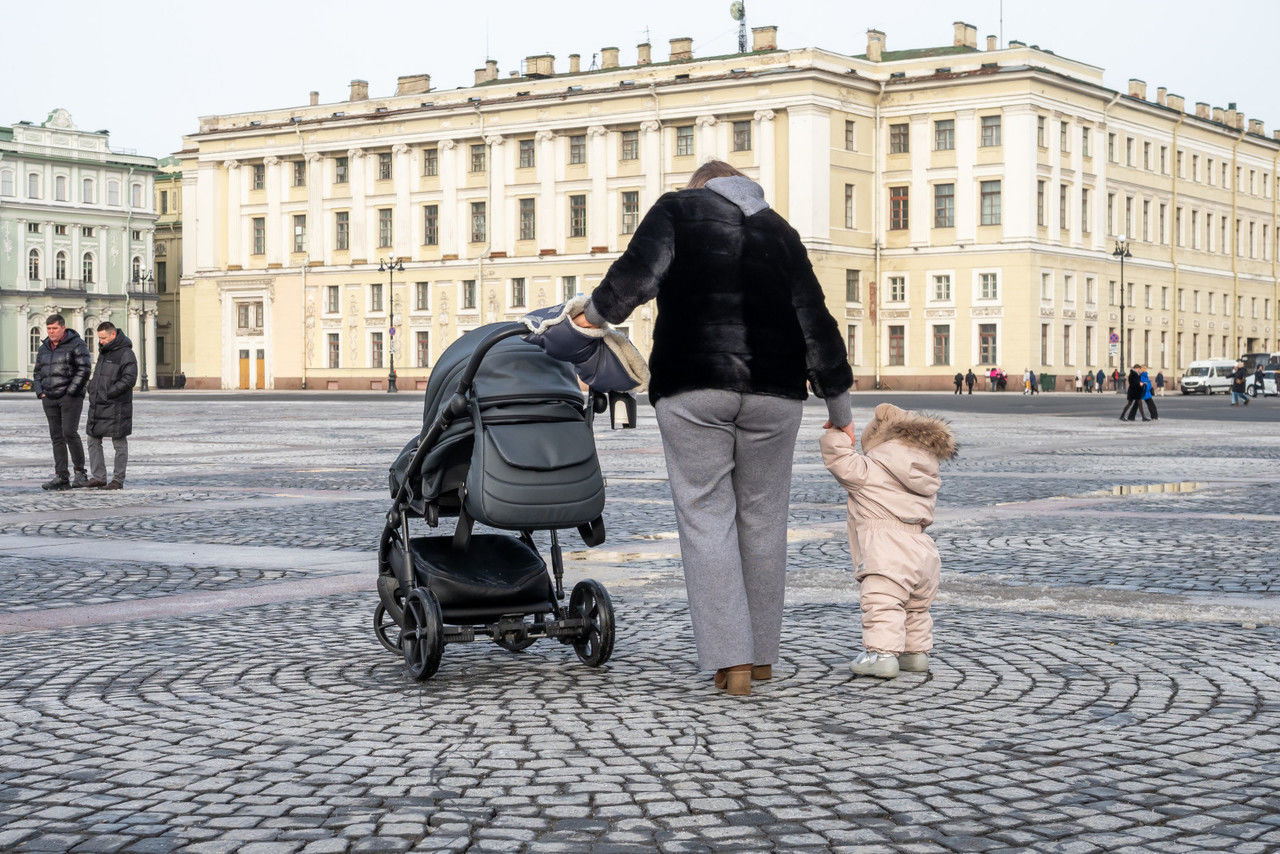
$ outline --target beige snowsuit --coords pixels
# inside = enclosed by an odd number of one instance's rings
[[[820,440],[824,463],[849,494],[847,506],[851,553],[861,587],[863,643],[868,650],[885,653],[928,652],[932,647],[932,620],[929,610],[939,584],[940,560],[936,544],[923,530],[932,523],[940,482],[939,461],[955,456],[955,438],[944,421],[881,403],[862,435],[863,454],[857,452],[847,434],[839,430],[826,430]]]

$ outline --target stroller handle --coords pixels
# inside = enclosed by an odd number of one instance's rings
[[[473,351],[452,396],[421,440],[407,469],[409,473],[417,471],[428,449],[433,446],[443,432],[457,419],[467,412],[467,397],[483,359],[489,350],[502,340],[528,334],[528,329],[522,324],[514,322],[504,328],[497,329],[487,335]],[[411,477],[406,477],[400,486],[393,502],[393,507],[388,516],[389,521],[398,516],[408,500]]]

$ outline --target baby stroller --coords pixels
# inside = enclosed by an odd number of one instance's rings
[[[530,331],[521,323],[494,323],[466,333],[444,351],[433,371],[425,393],[423,432],[405,446],[390,470],[390,487],[393,500],[378,549],[378,605],[374,614],[374,632],[385,649],[401,656],[414,679],[428,680],[437,670],[445,645],[488,637],[507,650],[517,653],[543,637],[571,644],[581,661],[596,668],[608,661],[614,647],[614,611],[605,587],[592,579],[578,582],[564,606],[563,559],[557,532],[575,527],[588,547],[604,542],[604,486],[592,433],[594,415],[608,403],[602,394],[585,401],[572,368],[519,337]],[[448,516],[458,518],[452,535],[410,537],[409,519],[424,519],[431,528]],[[550,531],[551,573],[532,538],[535,531]],[[515,533],[473,533],[474,522]]]

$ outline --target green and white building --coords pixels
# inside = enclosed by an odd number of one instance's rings
[[[156,218],[153,191],[157,159],[109,149],[107,131],[88,132],[77,129],[66,110],[55,109],[41,125],[21,121],[11,127],[0,126],[0,379],[30,377],[48,314],[61,313],[95,350],[96,339],[91,330],[106,319],[125,330],[152,378],[155,374],[156,288],[154,278],[154,237]]]

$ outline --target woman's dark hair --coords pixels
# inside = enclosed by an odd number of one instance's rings
[[[743,173],[723,161],[712,159],[701,165],[692,175],[685,189],[701,188],[710,180],[714,178],[735,176],[746,177]]]

